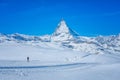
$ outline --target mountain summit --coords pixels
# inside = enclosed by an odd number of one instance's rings
[[[116,35],[104,36],[92,37],[80,36],[74,31],[67,26],[66,22],[62,19],[58,25],[54,33],[50,35],[37,36],[33,36],[16,33],[14,34],[4,34],[0,33],[0,45],[6,43],[4,44],[8,44],[11,43],[9,44],[17,43],[22,44],[33,45],[38,47],[38,46],[47,48],[47,49],[52,47],[56,49],[65,48],[65,47],[73,50],[78,51],[85,53],[96,53],[94,54],[102,53],[100,54],[107,53],[118,53],[119,55],[120,51],[120,34]]]
[[[51,40],[54,41],[63,41],[70,40],[78,36],[78,34],[68,27],[65,21],[62,19],[58,25],[55,31],[52,35]]]

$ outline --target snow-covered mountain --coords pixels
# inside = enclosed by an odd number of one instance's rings
[[[69,41],[73,40],[78,36],[80,36],[78,34],[68,27],[65,21],[64,20],[60,20],[62,21],[58,24],[58,26],[55,31],[52,35],[51,37],[51,41],[56,41],[57,42],[62,41],[60,42],[66,41],[70,40]]]
[[[120,75],[120,69],[119,71],[120,63],[120,34],[116,35],[105,36],[89,37],[81,36],[67,26],[64,20],[62,20],[57,27],[54,33],[50,35],[38,36],[33,36],[16,33],[14,34],[0,34],[0,80],[50,80],[48,79],[57,80],[80,80],[78,79],[85,80],[119,80],[120,78],[119,73]],[[28,60],[29,57],[29,62]]]
[[[116,35],[105,36],[91,37],[80,36],[80,35],[68,27],[65,21],[63,20],[61,20],[56,29],[54,33],[53,31],[53,34],[49,35],[39,36],[31,36],[17,33],[13,34],[2,34],[1,32],[0,37],[0,43],[10,42],[21,43],[37,46],[43,47],[44,46],[48,48],[49,47],[60,48],[60,47],[70,49],[81,52],[97,54],[112,53],[118,53],[119,55],[120,51],[120,34]],[[58,47],[55,46],[60,46]]]
[[[39,36],[33,36],[21,34],[17,33],[13,34],[4,34],[0,33],[0,42],[12,41],[21,42],[34,41],[48,42],[50,41],[50,36],[49,35]]]

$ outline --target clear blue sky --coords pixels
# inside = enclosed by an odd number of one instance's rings
[[[55,29],[61,18],[64,18],[70,28],[71,28],[77,32],[81,35],[93,36],[96,35],[105,35],[116,34],[120,33],[120,1],[118,0],[0,0],[0,33],[5,33],[9,34],[14,33],[19,33],[33,35],[38,35],[51,34]]]

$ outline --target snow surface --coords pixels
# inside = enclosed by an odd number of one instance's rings
[[[63,47],[65,47],[72,50],[78,51],[83,53],[102,54],[107,53],[105,52],[109,53],[113,53],[118,54],[120,53],[120,34],[116,35],[104,36],[91,37],[81,36],[77,33],[68,27],[65,21],[63,19],[58,25],[55,31],[56,32],[52,32],[54,33],[50,35],[36,36],[31,36],[17,33],[13,34],[1,34],[0,32],[0,43],[9,42],[15,42],[19,43],[30,44],[35,46],[39,46],[49,44],[49,45],[46,46],[53,47],[53,45],[57,45]],[[54,44],[51,44],[52,43]]]
[[[116,64],[104,65],[86,64],[72,64],[74,65],[66,66],[62,67],[62,66],[53,67],[41,68],[35,68],[19,69],[0,69],[0,79],[3,80],[119,80],[120,76],[119,78],[120,69],[119,71],[120,64]]]
[[[56,41],[56,42],[60,41],[64,41],[73,39],[74,37],[78,36],[78,34],[68,27],[65,21],[63,19],[58,25],[57,29],[55,31],[52,35],[51,37],[51,41]]]
[[[56,30],[52,35],[36,36],[31,36],[17,33],[13,34],[1,34],[0,32],[0,80],[119,80],[120,78],[119,73],[120,75],[120,68],[119,70],[120,64],[120,34],[118,35],[102,36],[94,37],[90,37],[80,36],[75,32],[69,28],[66,24],[64,20],[62,20],[59,24]],[[30,57],[30,61],[28,63],[26,57]]]
[[[113,54],[105,53],[107,54],[98,54],[82,53],[78,51],[74,51],[70,49],[58,46],[59,45],[53,45],[53,43],[46,43],[46,46],[36,46],[28,44],[11,42],[0,43],[0,80],[102,80],[118,80],[120,77],[119,75],[120,71],[119,66],[120,68],[120,56]],[[28,55],[30,58],[30,62],[28,62],[27,63],[26,58]],[[54,46],[52,47],[48,47],[52,45]],[[55,47],[55,46],[58,48],[57,50]]]

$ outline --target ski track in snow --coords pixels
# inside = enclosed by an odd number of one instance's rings
[[[62,68],[66,69],[79,68],[86,68],[87,66],[87,68],[92,66],[99,65],[96,63],[73,63],[69,64],[64,64],[54,65],[50,65],[36,66],[0,66],[0,70],[3,69],[64,69]]]
[[[11,68],[12,66],[8,68],[3,68],[5,69],[0,68],[0,80],[119,80],[119,76],[120,70],[117,68],[120,67],[120,64],[118,63],[110,64],[106,64],[90,63],[72,63],[70,64],[53,65],[39,66],[25,66],[19,67],[21,66],[16,66],[18,68],[15,68],[15,65],[13,68]]]

